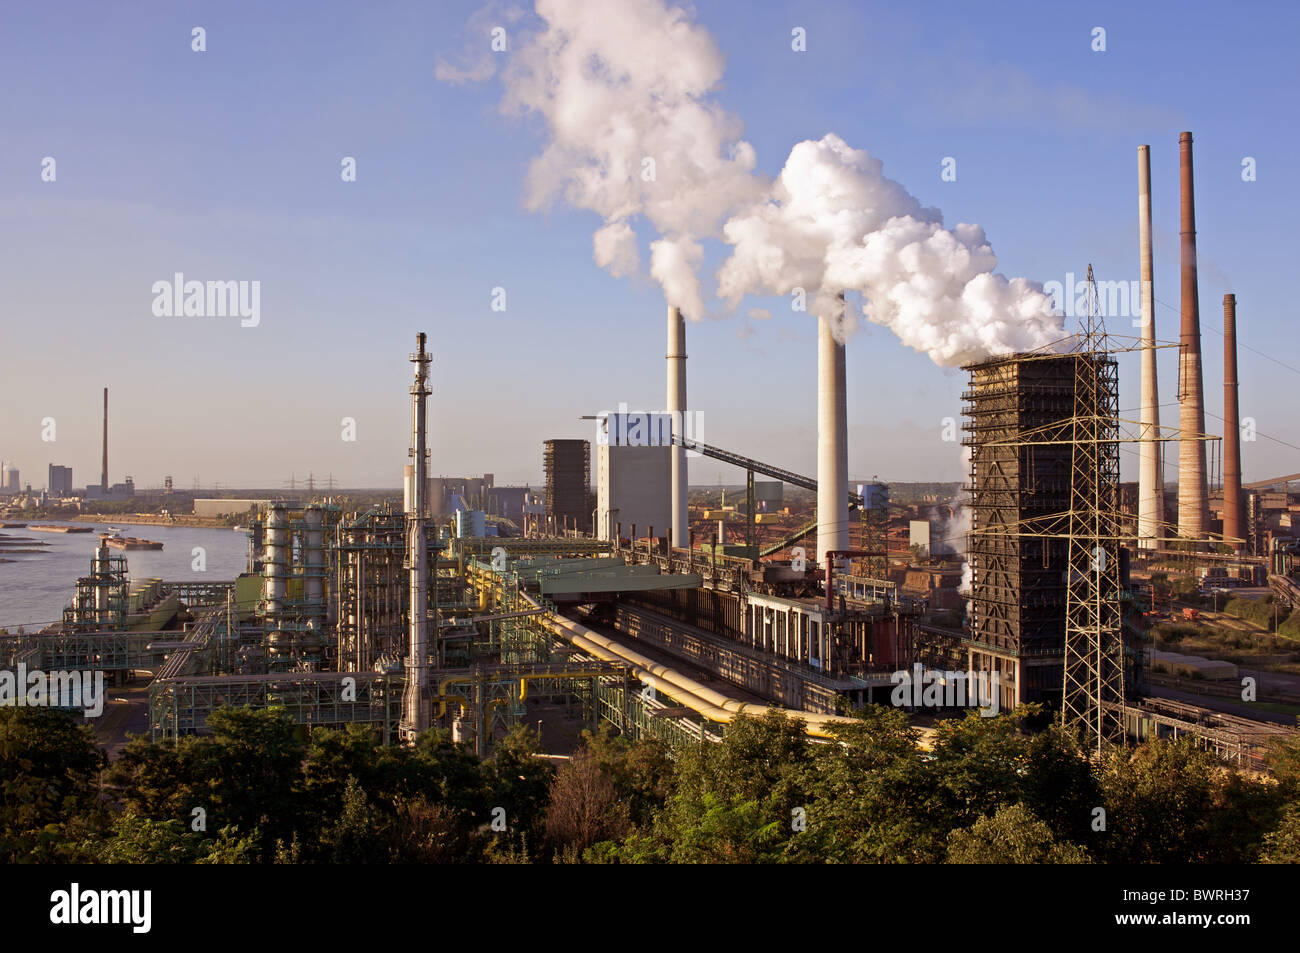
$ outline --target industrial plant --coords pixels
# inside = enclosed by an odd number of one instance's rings
[[[411,356],[409,463],[392,462],[403,483],[402,500],[349,511],[334,499],[195,501],[196,514],[259,511],[249,527],[248,569],[236,578],[203,583],[150,580],[132,590],[126,561],[102,541],[60,624],[41,632],[0,636],[6,667],[109,671],[120,683],[147,678],[149,737],[169,744],[203,731],[219,706],[279,707],[306,729],[364,724],[384,744],[405,744],[438,727],[483,756],[539,702],[562,706],[575,724],[696,746],[721,739],[736,716],[779,710],[797,714],[815,739],[862,705],[889,704],[900,672],[963,672],[994,686],[1000,711],[1041,703],[1097,750],[1153,737],[1190,736],[1231,762],[1254,768],[1283,725],[1167,698],[1151,691],[1152,574],[1164,572],[1270,587],[1281,605],[1300,606],[1295,541],[1269,520],[1270,507],[1291,513],[1287,479],[1243,487],[1236,393],[1236,296],[1225,295],[1225,366],[1220,517],[1213,514],[1207,451],[1221,440],[1205,428],[1191,136],[1178,140],[1181,180],[1181,327],[1177,344],[1161,341],[1153,309],[1150,149],[1138,147],[1142,332],[1136,344],[1108,335],[1088,268],[1089,305],[1071,337],[1033,351],[993,354],[967,364],[962,447],[968,454],[968,480],[955,499],[934,502],[970,519],[943,556],[920,506],[904,507],[882,482],[850,485],[843,293],[818,320],[816,474],[811,477],[708,444],[688,431],[687,326],[678,307],[668,307],[665,410],[639,418],[602,413],[596,440],[539,439],[544,490],[521,489],[489,519],[487,500],[505,500],[491,478],[435,478],[428,405],[438,374],[423,331]],[[689,459],[698,455],[733,466],[743,490],[718,500],[689,482]],[[1178,427],[1161,424],[1154,352],[1179,348]],[[1116,353],[1141,351],[1141,420],[1121,421]],[[1127,494],[1119,479],[1119,448],[1127,442],[1141,454],[1136,495]],[[108,483],[106,388],[101,494],[126,492]],[[70,472],[51,466],[51,491],[70,492]],[[1177,454],[1177,487],[1162,479],[1168,452]],[[936,712],[917,709],[925,727]]]

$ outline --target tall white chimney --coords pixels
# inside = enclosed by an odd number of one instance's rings
[[[667,312],[667,409],[671,416],[674,444],[671,451],[671,547],[689,548],[688,472],[686,449],[675,442],[685,436],[685,417],[687,406],[686,374],[685,321],[677,307],[668,307]]]
[[[841,295],[839,313],[831,317],[819,316],[818,373],[817,564],[824,567],[827,552],[849,549],[847,451],[847,418],[845,346],[835,338],[833,329],[840,326],[843,312],[843,299]]]
[[[1140,145],[1138,149],[1139,195],[1139,231],[1142,327],[1141,336],[1141,383],[1138,541],[1140,549],[1159,549],[1159,539],[1163,536],[1164,502],[1163,447],[1159,440],[1159,407],[1154,322],[1151,186],[1149,145]]]

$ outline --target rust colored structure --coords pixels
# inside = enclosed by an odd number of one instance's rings
[[[1235,294],[1225,294],[1223,299],[1224,319],[1224,371],[1223,534],[1229,545],[1236,549],[1244,549],[1243,533],[1242,480],[1240,446],[1240,428],[1238,386],[1235,305]]]
[[[1178,531],[1180,536],[1204,540],[1208,507],[1206,452],[1202,437],[1205,425],[1199,315],[1193,172],[1192,133],[1182,132],[1179,138],[1180,175],[1181,301],[1181,326],[1178,386],[1180,409]]]

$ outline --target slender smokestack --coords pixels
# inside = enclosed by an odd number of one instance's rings
[[[108,390],[106,386],[103,391],[103,423],[102,458],[101,485],[103,492],[107,493],[109,486],[108,451]]]
[[[1204,411],[1200,337],[1194,204],[1192,138],[1191,132],[1182,132],[1179,141],[1180,158],[1181,314],[1181,326],[1178,393],[1180,408],[1178,528],[1180,536],[1197,539],[1204,539],[1208,499],[1206,452],[1201,437],[1204,433]]]
[[[685,414],[687,409],[685,327],[685,322],[677,307],[668,307],[667,314],[667,408],[671,416],[671,423],[674,439],[685,437]],[[685,447],[674,445],[671,450],[671,546],[684,549],[689,544],[688,469]]]
[[[1243,520],[1240,443],[1240,432],[1235,309],[1235,294],[1225,294],[1223,299],[1224,317],[1224,394],[1223,505],[1223,536],[1235,550],[1243,548],[1242,534]]]
[[[1151,198],[1149,145],[1138,146],[1140,267],[1142,323],[1140,447],[1138,541],[1141,549],[1159,548],[1159,538],[1163,536],[1164,506],[1163,449],[1159,441],[1159,407],[1154,326],[1153,267],[1151,227]]]
[[[409,588],[409,651],[406,666],[407,678],[403,709],[402,733],[409,740],[430,727],[430,715],[427,606],[428,602],[428,558],[426,540],[427,493],[426,408],[428,368],[432,358],[425,351],[426,335],[421,331],[417,336],[417,350],[410,358],[415,365],[414,382],[411,388],[413,399],[413,420],[412,453],[414,470],[407,513]]]
[[[844,306],[841,294],[838,313],[833,318],[819,317],[817,512],[818,516],[817,565],[825,567],[826,552],[849,549],[848,495],[847,484],[847,417],[845,345],[835,339],[833,329],[841,326]]]

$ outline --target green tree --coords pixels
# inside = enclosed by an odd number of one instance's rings
[[[502,857],[511,858],[506,862],[517,862],[519,857],[526,853],[526,843],[539,844],[542,840],[551,779],[554,773],[550,764],[536,756],[541,752],[540,735],[526,726],[519,725],[496,744],[492,759],[484,766],[488,788],[485,812],[479,816],[479,822],[486,826],[491,824],[494,810],[503,809],[507,827],[505,832],[489,831],[489,842],[510,841],[510,850],[494,850],[492,860],[499,863]]]
[[[1270,864],[1300,864],[1300,804],[1293,804],[1286,810],[1278,826],[1271,831],[1264,837],[1261,861]]]
[[[159,821],[128,811],[117,817],[112,826],[112,836],[101,842],[97,858],[101,863],[118,864],[169,864],[194,863],[199,857],[204,836],[187,830],[181,821],[174,819]]]
[[[948,812],[919,746],[919,732],[901,709],[872,705],[855,713],[856,721],[832,728],[840,743],[818,746],[810,772],[816,793],[816,801],[807,808],[807,830],[791,840],[793,857],[811,862],[854,863],[888,863],[933,862],[942,858],[949,824],[940,819]]]
[[[801,719],[771,710],[758,717],[739,716],[729,724],[721,742],[701,749],[689,748],[680,752],[672,795],[654,820],[655,847],[640,837],[631,846],[637,859],[666,859],[675,863],[756,862],[780,859],[788,853],[789,839],[799,832],[794,825],[796,809],[806,814],[812,800],[809,771],[814,757]]]
[[[587,729],[583,733],[585,748],[613,783],[619,798],[627,804],[631,822],[638,825],[648,824],[655,811],[662,806],[672,788],[675,768],[669,747],[662,741],[652,738],[632,740],[613,731],[609,725],[603,723],[595,734]]]
[[[369,864],[385,862],[388,858],[387,834],[381,821],[372,810],[365,792],[355,778],[348,777],[342,800],[342,810],[337,822],[324,833],[322,839],[328,850],[328,861],[337,864]]]
[[[47,857],[56,845],[50,840],[64,820],[96,811],[99,788],[98,777],[105,760],[89,728],[78,723],[72,714],[53,708],[0,707],[0,856],[8,862],[21,861],[34,850]]]
[[[621,839],[627,832],[630,825],[628,804],[620,799],[615,784],[599,763],[587,749],[580,749],[570,761],[560,766],[551,782],[545,824],[547,837],[553,849],[570,857],[578,856],[587,848],[600,841]]]
[[[1075,844],[1058,842],[1049,826],[1041,820],[1024,804],[1002,805],[992,817],[982,817],[968,828],[954,831],[949,835],[947,861],[956,864],[1076,864],[1091,862],[1087,852]]]
[[[1241,863],[1256,859],[1268,824],[1260,825],[1257,817],[1276,817],[1277,792],[1268,785],[1245,778],[1196,744],[1194,739],[1151,740],[1134,749],[1116,748],[1110,752],[1099,774],[1100,789],[1108,827],[1086,843],[1092,853],[1110,863]]]

